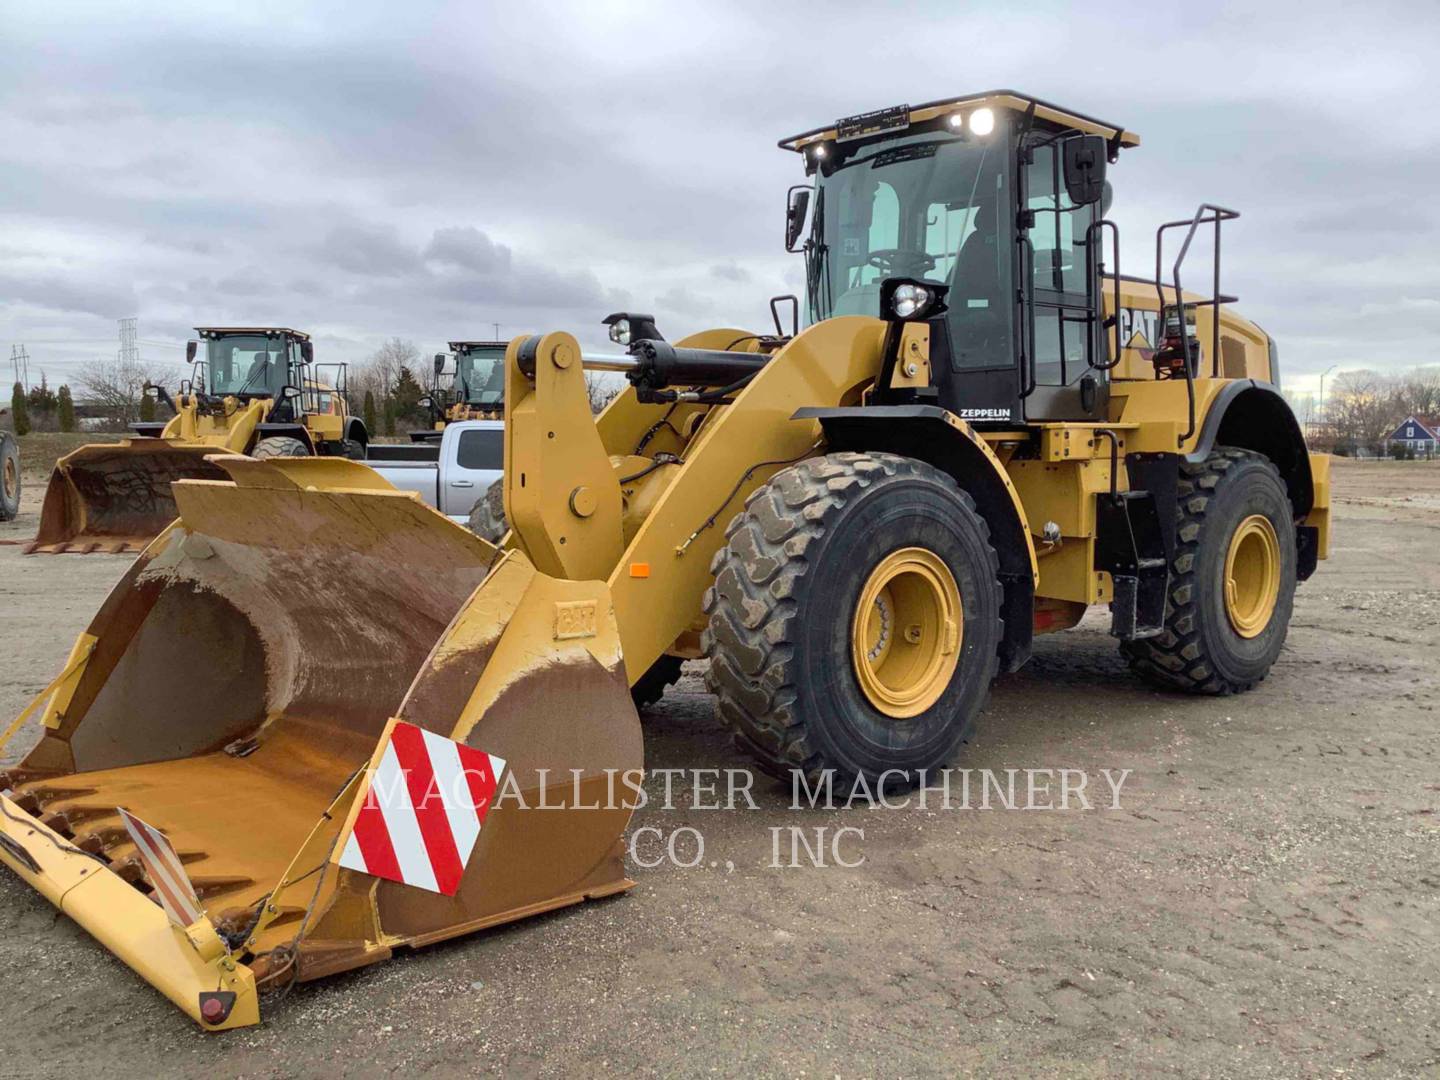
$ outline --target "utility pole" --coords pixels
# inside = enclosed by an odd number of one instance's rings
[[[499,329],[500,331],[500,325],[497,321],[493,323],[494,331],[494,337],[491,339],[496,341],[500,340]]]
[[[1322,425],[1327,418],[1325,414],[1325,405],[1324,386],[1326,377],[1339,365],[1335,364],[1321,374],[1319,382],[1319,402],[1317,408],[1317,412],[1321,419]]]

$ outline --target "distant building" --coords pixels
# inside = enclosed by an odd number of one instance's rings
[[[1416,456],[1433,456],[1440,447],[1440,418],[1408,416],[1385,440],[1387,453],[1394,444],[1400,444],[1414,451]]]

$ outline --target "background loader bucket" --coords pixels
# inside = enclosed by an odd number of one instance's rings
[[[128,896],[153,889],[115,810],[120,805],[167,835],[180,855],[215,931],[232,951],[217,954],[239,994],[383,960],[398,945],[418,945],[627,888],[620,840],[630,814],[619,777],[630,771],[637,787],[642,763],[640,725],[628,691],[606,584],[562,581],[540,574],[518,553],[504,554],[405,493],[375,490],[371,470],[337,459],[262,460],[212,457],[233,479],[177,483],[178,522],[138,559],[81,637],[43,715],[44,737],[18,767],[1,776],[0,858],[198,1019],[196,989],[215,990],[215,972],[154,971],[155,903],[143,934],[109,919],[106,904],[73,911],[65,874],[89,874],[93,895],[123,879]],[[454,896],[446,896],[332,865],[352,791],[391,716],[500,757],[509,767]],[[58,846],[77,852],[66,867],[52,868]],[[189,939],[209,940],[199,923]]]
[[[226,474],[204,459],[218,451],[211,445],[186,445],[157,438],[143,438],[83,446],[58,461],[46,489],[37,536],[24,553],[101,552],[139,551],[177,517],[176,504],[170,488],[173,481],[186,478],[223,479]]]

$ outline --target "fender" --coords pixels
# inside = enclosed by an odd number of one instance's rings
[[[363,446],[368,446],[369,435],[363,420],[358,417],[351,416],[346,421],[343,438],[349,441],[357,442]]]
[[[287,423],[267,423],[257,423],[250,449],[253,450],[255,444],[264,438],[282,436],[296,439],[305,444],[312,454],[317,451],[311,434],[303,424]]]
[[[1257,380],[1243,379],[1231,382],[1215,396],[1205,417],[1194,449],[1185,460],[1198,464],[1218,445],[1252,450],[1266,456],[1276,465],[1286,485],[1296,521],[1300,521],[1314,507],[1314,483],[1309,456],[1304,437],[1293,411],[1273,384]]]
[[[886,451],[922,460],[950,474],[974,502],[991,531],[1000,566],[1004,598],[1001,612],[1005,628],[1000,650],[1003,671],[1015,671],[1029,658],[1033,631],[1034,589],[1039,577],[1033,541],[1024,508],[1001,462],[966,422],[944,408],[932,405],[898,405],[839,408],[806,407],[796,411],[791,418],[819,420],[830,450]]]

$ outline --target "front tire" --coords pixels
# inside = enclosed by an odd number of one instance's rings
[[[631,688],[631,696],[637,709],[643,710],[659,702],[669,687],[678,681],[682,674],[683,658],[663,653]]]
[[[503,498],[503,477],[494,481],[483,496],[473,505],[468,518],[468,528],[477,535],[493,544],[500,544],[509,528],[505,514]]]
[[[9,432],[0,432],[0,521],[10,521],[18,514],[21,489],[20,457],[17,440]]]
[[[1284,644],[1293,607],[1297,561],[1293,513],[1286,488],[1274,464],[1262,455],[1246,450],[1219,447],[1200,464],[1181,464],[1175,558],[1172,564],[1164,633],[1156,637],[1120,645],[1133,670],[1162,687],[1220,696],[1249,690],[1266,677]]]
[[[726,544],[711,563],[716,580],[703,599],[709,623],[701,642],[712,663],[706,677],[721,721],[766,771],[783,776],[797,768],[813,778],[825,770],[870,781],[915,783],[918,772],[945,764],[970,734],[997,669],[1002,591],[987,525],[951,477],[920,461],[885,453],[834,453],[784,469],[754,493],[728,527]]]
[[[257,459],[306,457],[310,456],[310,450],[303,441],[288,436],[273,436],[259,440],[251,455]]]

